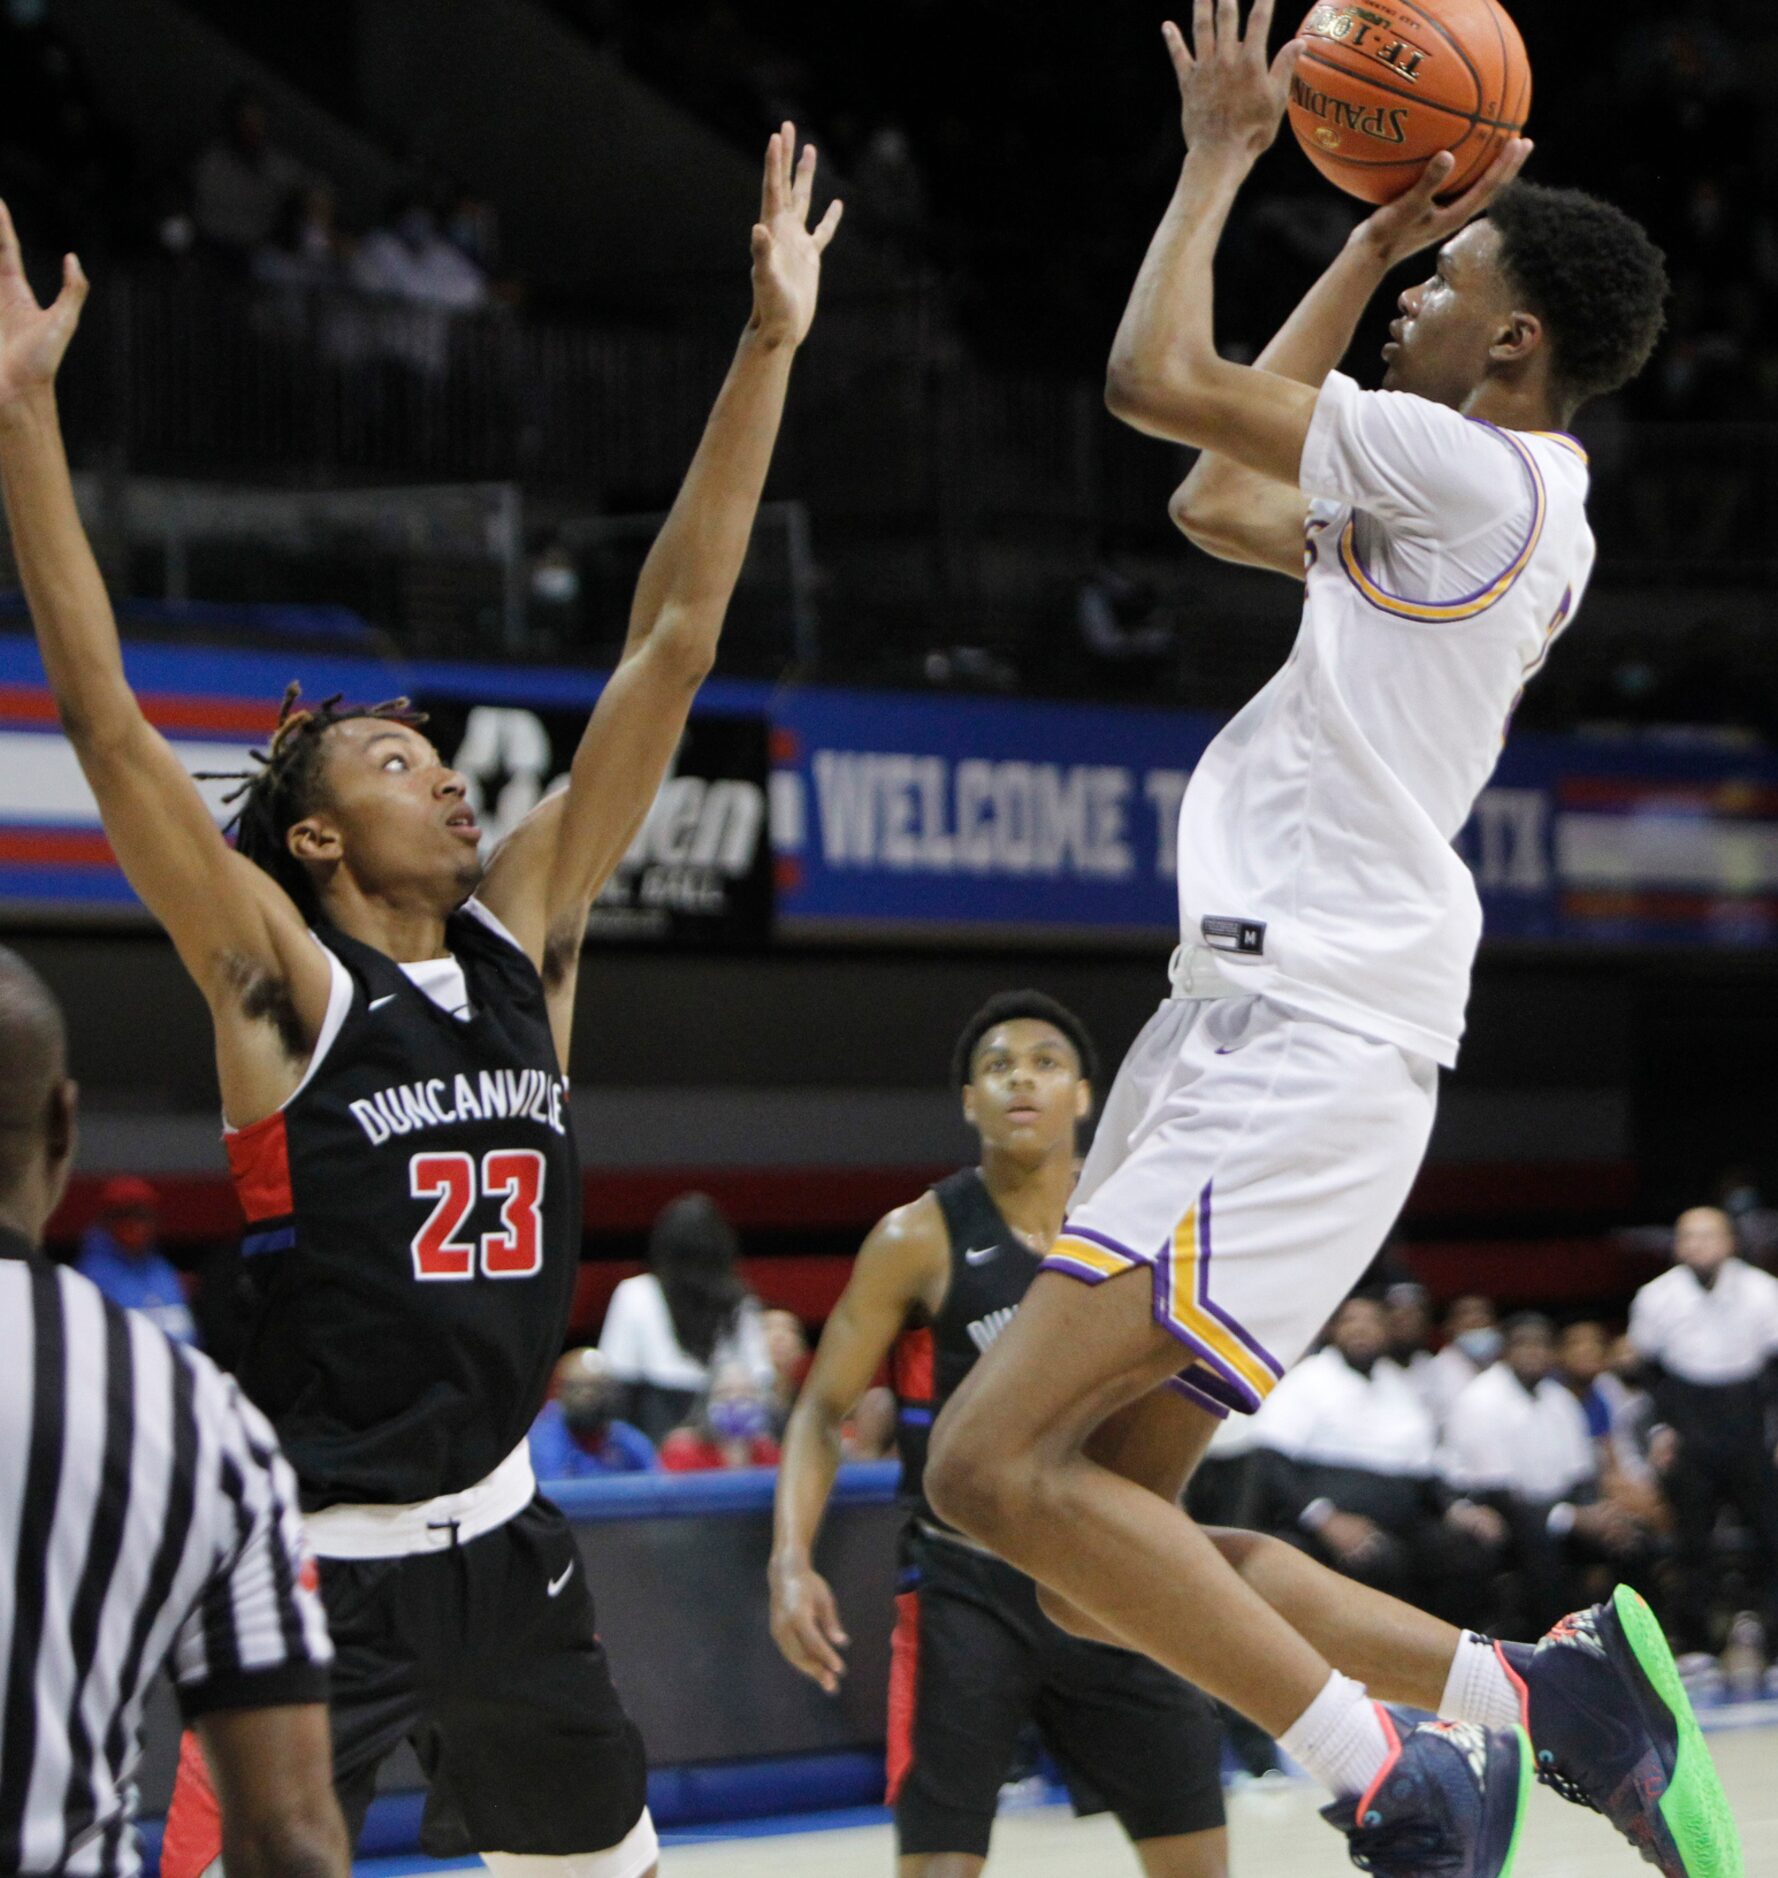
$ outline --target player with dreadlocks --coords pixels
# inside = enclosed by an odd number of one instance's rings
[[[569,1028],[587,910],[646,816],[714,655],[773,451],[794,355],[809,329],[838,204],[809,229],[815,158],[787,123],[767,146],[761,216],[752,231],[754,309],[684,485],[639,577],[626,644],[575,753],[567,788],[543,801],[486,859],[463,778],[444,764],[404,699],[355,710],[286,695],[275,735],[239,791],[238,845],[230,848],[196,787],[130,692],[108,599],[77,515],[58,426],[53,383],[88,289],[72,255],[54,304],[40,308],[24,277],[12,224],[0,207],[0,471],[16,556],[57,707],[130,883],[166,929],[212,1011],[229,1159],[248,1223],[242,1258],[257,1305],[241,1381],[275,1423],[300,1479],[335,1643],[334,1782],[355,1837],[383,1759],[406,1738],[430,1781],[421,1843],[434,1856],[482,1855],[500,1878],[641,1878],[657,1863],[640,1740],[614,1693],[571,1531],[536,1491],[525,1439],[561,1347],[578,1267],[580,1185],[566,1109]],[[206,1869],[220,1854],[199,1757],[187,1747],[162,1860],[170,1878]]]

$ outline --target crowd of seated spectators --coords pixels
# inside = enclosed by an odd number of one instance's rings
[[[1485,1297],[1453,1299],[1435,1352],[1427,1293],[1411,1283],[1351,1298],[1334,1317],[1321,1348],[1287,1374],[1252,1423],[1215,1443],[1200,1488],[1206,1516],[1267,1530],[1340,1571],[1477,1629],[1530,1637],[1623,1579],[1641,1589],[1662,1613],[1689,1672],[1704,1675],[1732,1634],[1741,1652],[1778,1637],[1778,1279],[1737,1254],[1734,1222],[1716,1206],[1684,1213],[1671,1236],[1672,1267],[1637,1291],[1625,1335],[1590,1317],[1557,1325],[1530,1311],[1499,1320]]]

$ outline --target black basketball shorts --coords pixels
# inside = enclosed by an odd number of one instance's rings
[[[646,1798],[645,1756],[640,1734],[622,1709],[595,1626],[594,1603],[576,1542],[564,1517],[541,1497],[506,1524],[453,1549],[393,1559],[322,1561],[322,1589],[336,1651],[331,1695],[336,1790],[355,1844],[381,1763],[403,1740],[412,1741],[429,1784],[421,1832],[422,1849],[435,1858],[494,1851],[558,1856],[604,1850],[620,1843],[641,1817]]]
[[[904,1537],[890,1688],[889,1785],[901,1855],[956,1853],[986,1857],[1000,1788],[1009,1776],[1021,1731],[1033,1722],[1066,1779],[1077,1813],[1111,1811],[1135,1842],[1222,1827],[1221,1724],[1205,1696],[1143,1656],[1069,1636],[1040,1612],[1034,1582],[1005,1563],[915,1527]]]

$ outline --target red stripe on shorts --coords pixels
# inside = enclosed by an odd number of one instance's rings
[[[918,1695],[920,1616],[918,1591],[896,1594],[897,1620],[892,1636],[888,1700],[887,1782],[886,1803],[894,1806],[914,1761],[915,1715]]]
[[[164,1833],[160,1863],[161,1878],[197,1878],[222,1857],[222,1828],[220,1811],[198,1737],[189,1730],[182,1735],[178,1768]]]
[[[928,1328],[901,1333],[892,1348],[891,1359],[892,1389],[903,1404],[927,1405],[933,1402],[935,1390],[935,1347],[932,1333]]]

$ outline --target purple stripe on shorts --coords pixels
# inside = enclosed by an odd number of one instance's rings
[[[1212,1254],[1211,1233],[1212,1195],[1213,1182],[1207,1183],[1200,1197],[1199,1212],[1197,1302],[1277,1377],[1282,1377],[1285,1369],[1247,1329],[1216,1305],[1209,1295],[1208,1285]]]
[[[1105,1272],[1077,1262],[1066,1255],[1051,1253],[1040,1263],[1039,1271],[1053,1271],[1070,1277],[1095,1287],[1111,1277],[1123,1275]]]
[[[1163,1386],[1220,1420],[1226,1420],[1232,1412],[1228,1405],[1212,1396],[1192,1382],[1183,1373],[1168,1379]]]
[[[1076,1237],[1096,1244],[1109,1251],[1137,1262],[1146,1264],[1152,1261],[1106,1234],[1076,1225],[1070,1221],[1065,1220],[1060,1237]]]

